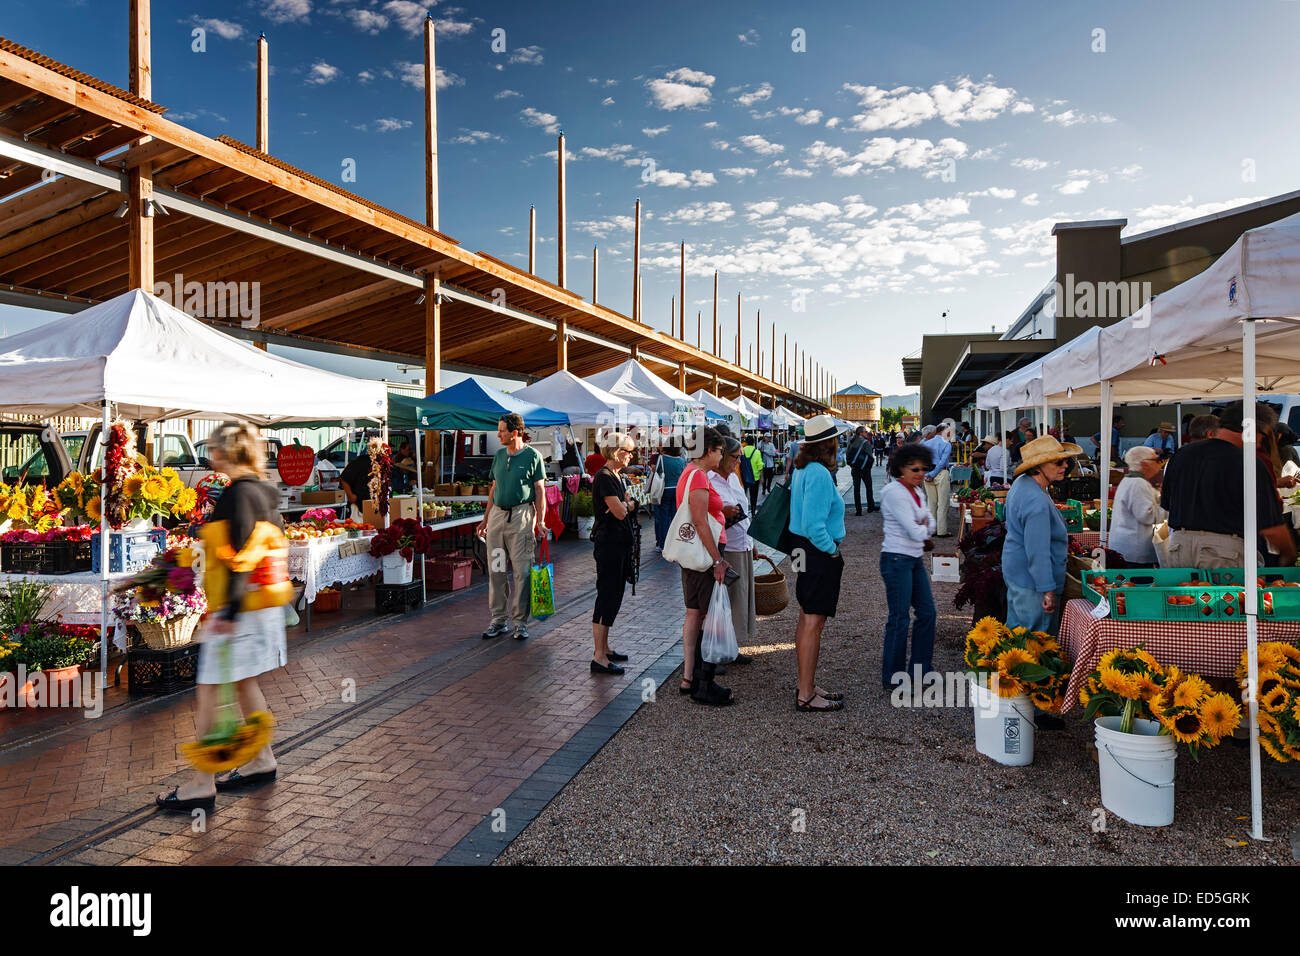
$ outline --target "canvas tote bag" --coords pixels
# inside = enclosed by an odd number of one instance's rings
[[[696,468],[690,476],[689,483],[666,535],[663,553],[664,558],[689,570],[704,571],[712,568],[713,560],[702,542],[693,522],[689,504],[689,498],[697,475],[707,478],[703,471]],[[716,545],[722,530],[722,525],[710,514],[707,521]]]

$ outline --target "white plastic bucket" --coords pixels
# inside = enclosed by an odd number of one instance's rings
[[[976,751],[1002,764],[1009,766],[1024,766],[1032,763],[1034,744],[1034,707],[1027,695],[1008,699],[997,696],[972,678],[971,689],[975,728]]]
[[[393,553],[382,557],[382,580],[385,585],[401,585],[410,583],[413,578],[412,562],[406,560],[398,553]]]
[[[594,517],[578,517],[576,520],[578,538],[586,540],[590,539],[594,525]]]
[[[1103,807],[1127,822],[1143,826],[1166,826],[1172,824],[1174,817],[1174,782],[1177,745],[1174,737],[1158,735],[1162,725],[1155,721],[1134,718],[1132,733],[1122,733],[1118,730],[1122,717],[1099,717],[1095,722],[1095,735],[1100,771],[1101,799]]]

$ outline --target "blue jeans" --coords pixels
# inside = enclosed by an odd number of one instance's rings
[[[1058,611],[1050,614],[1042,610],[1043,593],[1032,589],[1019,587],[1006,582],[1008,612],[1006,624],[1009,629],[1024,627],[1030,631],[1041,631],[1055,636],[1054,622],[1057,618],[1061,602],[1061,593],[1057,591],[1057,603]]]
[[[669,527],[677,510],[675,485],[674,487],[665,489],[661,502],[655,506],[655,534],[656,546],[662,550]]]
[[[882,551],[880,565],[888,603],[888,618],[885,630],[882,664],[882,686],[893,687],[893,675],[900,672],[912,674],[919,665],[922,675],[931,671],[936,619],[936,613],[923,558]],[[912,654],[910,664],[907,660],[909,608],[914,611],[912,626]]]

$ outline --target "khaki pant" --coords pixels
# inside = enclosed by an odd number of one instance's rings
[[[489,586],[489,600],[493,624],[504,624],[509,616],[514,627],[525,625],[530,613],[530,570],[535,554],[534,520],[535,512],[532,502],[509,509],[509,519],[506,509],[494,506],[488,516],[486,540]],[[511,571],[514,579],[513,601],[509,593]]]
[[[753,560],[752,551],[725,551],[723,556],[740,577],[736,582],[728,586],[728,597],[730,602],[733,624],[738,644],[746,644],[756,637],[756,611]]]
[[[951,492],[951,477],[950,470],[944,469],[936,475],[933,481],[927,481],[923,482],[929,510],[936,520],[936,535],[942,536],[948,534],[948,526]]]
[[[1167,544],[1168,567],[1187,568],[1239,568],[1244,566],[1245,541],[1241,537],[1218,533],[1188,530],[1171,530]]]

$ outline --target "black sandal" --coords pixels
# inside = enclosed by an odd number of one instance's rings
[[[824,699],[828,701],[835,702],[843,701],[845,696],[841,693],[831,692],[826,692],[816,692],[814,696],[820,695]]]
[[[829,706],[821,707],[814,707],[811,702],[819,695],[814,694],[813,697],[806,700],[800,699],[796,690],[796,710],[800,712],[808,712],[817,713],[837,711],[842,710],[843,706],[842,701],[831,701],[827,698],[822,698],[828,700]]]
[[[213,812],[215,808],[215,795],[210,796],[185,799],[178,798],[179,787],[174,787],[170,794],[156,796],[155,801],[157,807],[168,811],[189,813],[195,809],[201,809],[209,813]]]
[[[274,781],[277,776],[277,767],[270,770],[245,776],[241,774],[238,769],[231,771],[225,780],[216,779],[215,784],[219,792],[223,791],[257,787]]]

